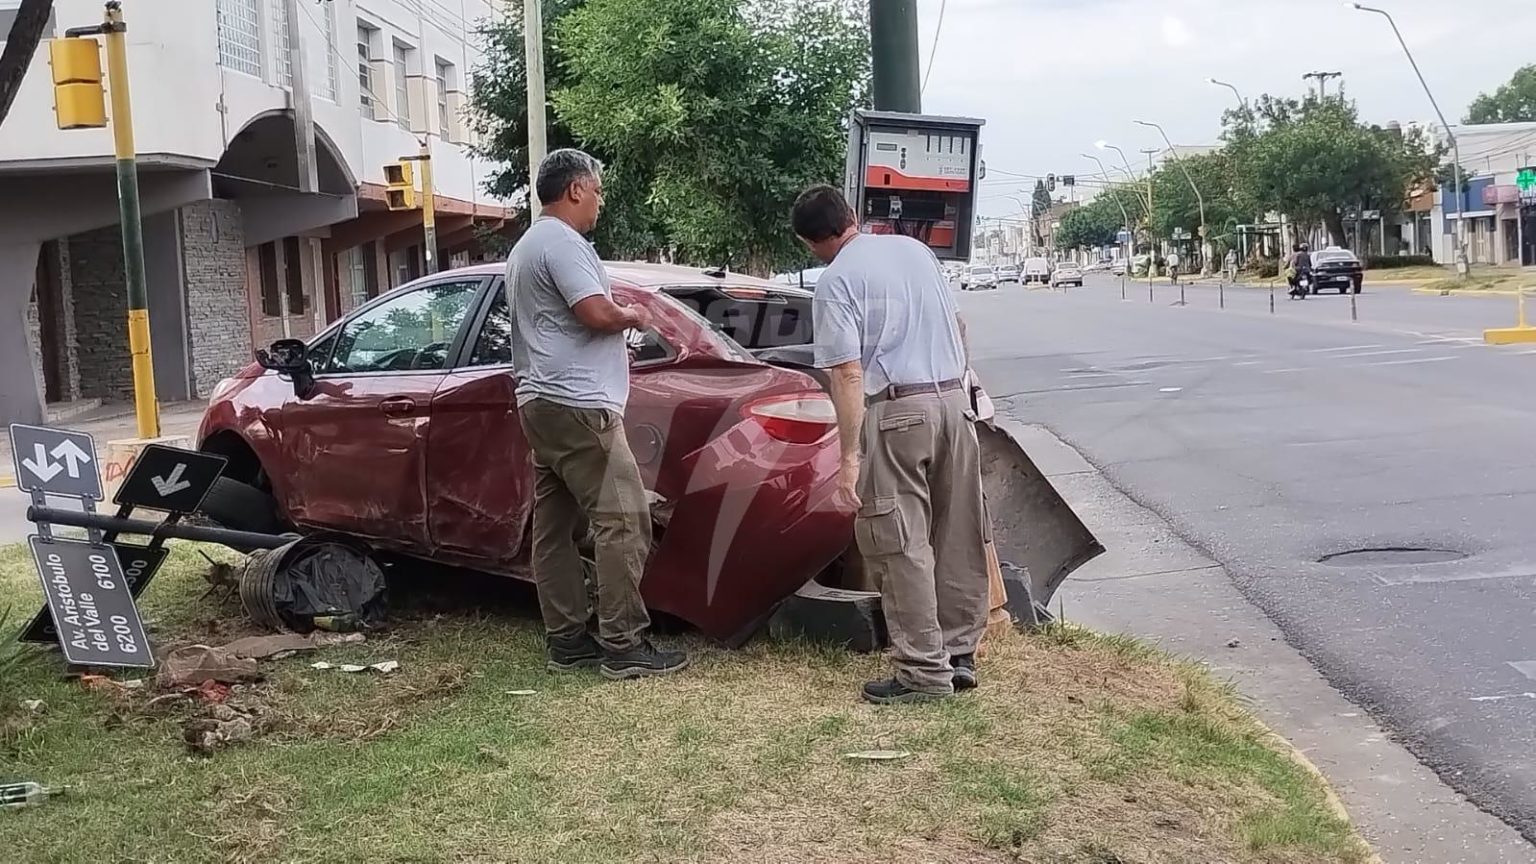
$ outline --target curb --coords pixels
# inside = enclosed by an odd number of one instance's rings
[[[1498,288],[1486,289],[1433,289],[1425,287],[1412,288],[1413,293],[1438,296],[1499,296],[1514,297],[1519,295],[1519,290]]]

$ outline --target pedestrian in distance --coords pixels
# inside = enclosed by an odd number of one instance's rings
[[[975,654],[990,609],[979,449],[970,397],[962,385],[967,366],[963,327],[938,261],[928,246],[908,236],[862,234],[844,196],[828,185],[805,190],[791,208],[793,232],[827,266],[818,280],[813,307],[816,367],[827,369],[841,443],[840,494],[858,506],[854,533],[865,567],[879,587],[890,640],[893,677],[864,684],[862,698],[873,703],[913,702],[948,697],[977,685]]]
[[[1177,286],[1178,282],[1179,262],[1179,257],[1177,252],[1170,252],[1166,258],[1166,268],[1172,284]]]
[[[1229,283],[1235,282],[1237,271],[1237,254],[1235,249],[1229,249],[1226,254],[1224,262],[1227,279]]]
[[[585,235],[595,228],[603,200],[601,163],[573,148],[550,152],[539,165],[535,186],[543,211],[514,246],[508,258],[505,282],[512,322],[512,350],[519,418],[533,457],[535,478],[530,560],[546,631],[549,668],[557,672],[596,667],[605,678],[620,679],[672,673],[687,667],[685,653],[659,650],[646,638],[650,622],[639,588],[652,539],[648,499],[621,421],[629,392],[629,353],[625,332],[650,325],[645,308],[615,304],[606,270]],[[596,634],[589,628],[593,613],[576,537],[589,527],[595,542]]]

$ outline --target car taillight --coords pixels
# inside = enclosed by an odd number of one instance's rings
[[[788,443],[809,444],[819,442],[837,430],[835,409],[827,396],[819,394],[799,394],[790,396],[772,398],[750,404],[744,409],[744,414],[755,421],[774,439]]]

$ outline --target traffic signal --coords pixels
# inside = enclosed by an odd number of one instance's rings
[[[1056,177],[1053,172],[1047,175],[1046,181],[1048,190],[1052,192],[1056,191],[1057,184]]]
[[[56,120],[59,129],[101,128],[107,125],[104,87],[100,55],[100,44],[96,39],[80,37],[68,37],[49,40],[50,63],[54,87]]]
[[[408,160],[384,165],[384,170],[387,187],[385,194],[388,210],[408,210],[417,208],[417,198],[415,186],[413,165]]]

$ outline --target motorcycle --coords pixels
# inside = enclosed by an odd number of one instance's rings
[[[1303,271],[1296,274],[1292,281],[1292,286],[1289,292],[1290,299],[1299,299],[1304,300],[1312,291],[1313,280],[1309,271]]]

